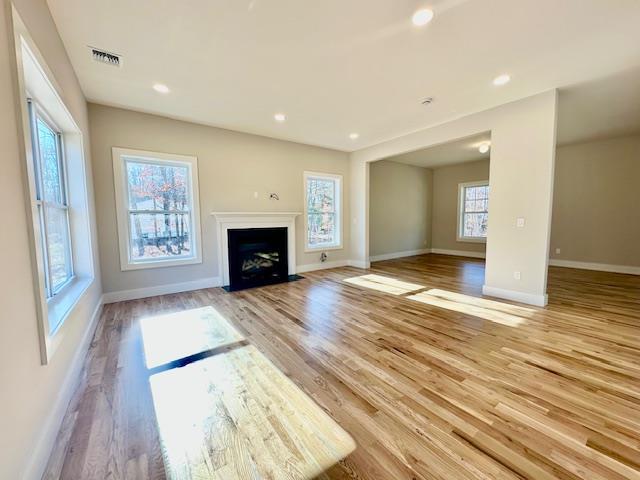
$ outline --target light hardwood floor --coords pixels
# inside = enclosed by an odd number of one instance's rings
[[[640,276],[550,268],[548,307],[544,309],[480,303],[447,292],[479,296],[485,269],[482,261],[434,255],[375,263],[371,271],[343,268],[305,274],[305,280],[233,293],[211,289],[106,305],[87,358],[84,379],[70,407],[46,473],[45,479],[163,479],[164,471],[140,337],[139,319],[149,315],[211,305],[353,436],[358,446],[355,452],[325,474],[324,479],[386,479],[640,479]],[[423,286],[426,293],[407,292],[394,283],[385,293],[385,280],[345,283],[347,279],[373,273]]]

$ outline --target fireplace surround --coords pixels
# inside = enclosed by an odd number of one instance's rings
[[[227,290],[231,290],[230,260],[229,231],[234,230],[286,228],[286,234],[286,273],[289,280],[296,272],[296,240],[295,219],[301,214],[297,212],[211,212],[216,221],[216,237],[218,248],[218,257],[219,275],[222,285],[228,287]],[[279,260],[280,265],[283,260]]]

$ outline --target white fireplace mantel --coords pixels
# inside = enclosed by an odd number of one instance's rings
[[[215,217],[217,226],[217,236],[219,267],[219,275],[222,280],[222,285],[229,285],[228,229],[287,227],[288,272],[291,275],[296,273],[295,219],[302,213],[298,212],[212,212],[211,215]]]

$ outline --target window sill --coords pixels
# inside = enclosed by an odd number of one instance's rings
[[[93,278],[76,277],[61,292],[47,301],[47,314],[49,326],[56,325],[49,333],[50,338],[54,337],[58,332],[81,298],[92,282]]]
[[[477,238],[475,237],[457,237],[457,242],[474,243],[486,243],[486,237]]]
[[[304,252],[307,253],[311,253],[328,251],[337,250],[342,250],[344,246],[340,245],[326,245],[328,246],[323,246],[313,247],[305,246]]]
[[[137,270],[179,266],[186,265],[201,264],[203,259],[199,256],[192,258],[173,259],[167,260],[153,260],[145,262],[127,263],[121,263],[121,271]]]

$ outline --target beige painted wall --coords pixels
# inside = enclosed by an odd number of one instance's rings
[[[424,168],[388,161],[380,161],[372,164],[370,168],[370,255],[373,256],[431,248],[431,220],[432,170]]]
[[[0,279],[0,386],[0,479],[31,479],[40,478],[68,400],[63,387],[72,385],[78,366],[73,360],[86,331],[90,317],[100,299],[101,291],[97,258],[94,266],[97,277],[61,329],[62,342],[47,366],[41,366],[28,233],[27,209],[22,174],[24,158],[24,143],[18,113],[19,106],[11,4],[6,0],[2,0],[0,11],[0,130],[0,156],[3,170],[0,179],[0,203],[13,206],[3,212],[3,225],[11,227],[11,253],[3,258],[3,275]],[[15,0],[14,4],[39,50],[53,74],[59,93],[84,135],[87,160],[90,202],[90,209],[93,210],[86,104],[84,97],[44,0]],[[98,249],[94,241],[94,253]]]
[[[213,211],[303,211],[304,202],[303,175],[304,170],[343,175],[343,221],[344,249],[328,251],[329,261],[349,260],[349,171],[348,154],[336,151],[216,128],[105,106],[90,104],[89,108],[92,142],[92,151],[103,285],[105,293],[207,279],[218,275],[218,250],[214,218],[209,214]],[[113,171],[111,150],[113,146],[198,156],[198,160],[203,256],[203,264],[121,272],[119,263],[115,208]],[[304,253],[303,218],[299,216],[296,224],[298,265],[319,263],[319,253]],[[281,197],[279,201],[269,200],[269,192],[275,192]],[[260,194],[258,199],[253,198],[256,191]]]
[[[637,181],[640,177],[640,135],[625,137],[557,147],[556,154],[550,259],[628,266],[640,266],[640,222],[632,220],[640,217],[637,211]],[[463,182],[489,179],[489,159],[433,169],[433,205],[432,248],[477,252],[484,252],[484,245],[456,241],[457,215],[457,184]],[[562,249],[560,254],[555,253],[556,248]]]
[[[488,180],[490,163],[488,159],[435,168],[433,172],[433,212],[432,237],[431,241],[433,249],[438,249],[482,253],[486,251],[486,243],[462,242],[457,240],[458,206],[458,184],[467,182]]]
[[[557,151],[551,237],[551,258],[556,259],[640,267],[640,190],[637,185],[640,180],[640,135],[559,147]],[[555,248],[561,248],[561,254],[555,254]]]

